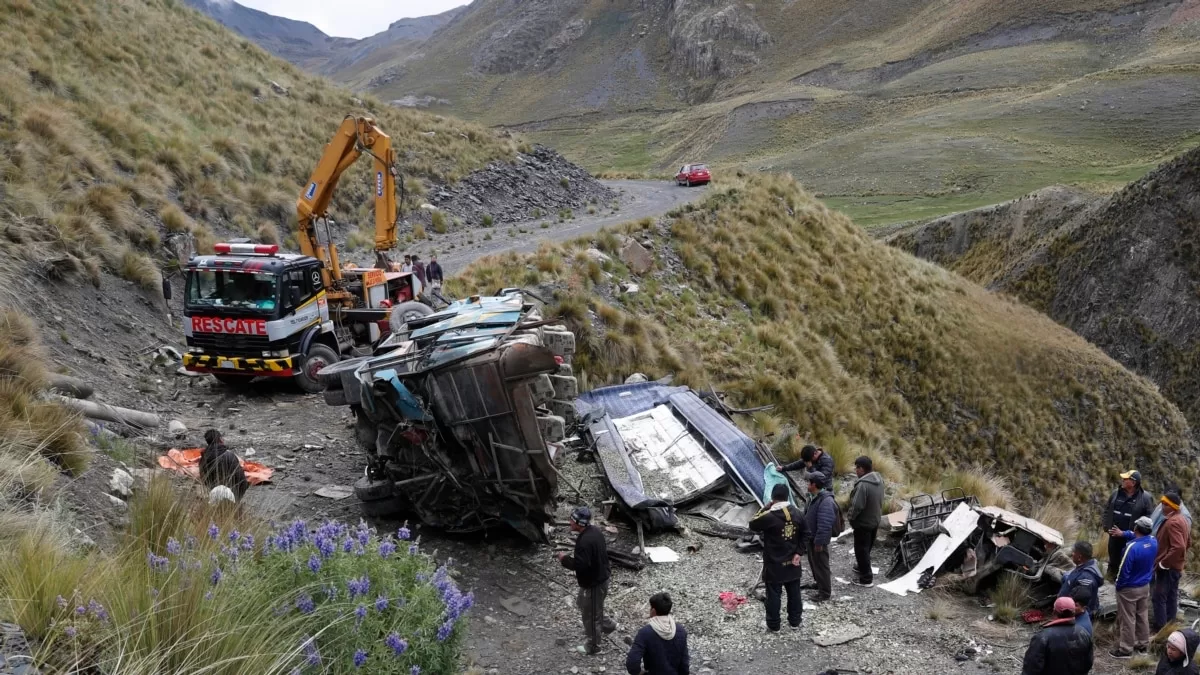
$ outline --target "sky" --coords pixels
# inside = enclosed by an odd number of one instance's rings
[[[437,14],[458,6],[468,4],[467,0],[338,0],[334,3],[327,0],[238,0],[240,4],[272,14],[311,23],[327,34],[336,37],[363,38],[384,31],[389,24],[399,19]]]

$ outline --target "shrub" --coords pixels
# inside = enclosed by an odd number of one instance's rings
[[[448,231],[446,215],[440,211],[435,211],[432,215],[432,229],[439,234],[444,234]]]
[[[565,189],[569,189],[570,185],[570,180],[567,176],[560,177],[560,185]]]
[[[421,240],[426,239],[427,235],[425,227],[421,224],[414,224],[413,231],[412,235],[414,239]]]
[[[127,247],[121,254],[118,271],[121,277],[133,282],[148,290],[155,290],[161,287],[161,277],[153,261],[146,255],[135,251]]]
[[[160,209],[159,216],[167,232],[176,233],[190,231],[194,225],[191,219],[177,206],[173,204],[169,204]]]
[[[484,227],[491,227],[494,223],[493,217],[489,214],[484,214],[482,218],[481,222]]]
[[[990,594],[990,599],[995,605],[993,612],[996,621],[1003,623],[1010,623],[1017,618],[1022,611],[1028,607],[1029,599],[1029,586],[1028,582],[1013,574],[1002,572],[998,582]]]

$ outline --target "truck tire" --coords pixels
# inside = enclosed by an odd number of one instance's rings
[[[255,376],[249,375],[222,373],[212,373],[215,379],[224,385],[236,388],[243,388],[249,385],[255,378]]]
[[[358,479],[354,485],[355,496],[362,502],[368,502],[377,501],[394,497],[394,483],[391,479],[376,480],[372,480],[367,476],[363,476]]]
[[[325,389],[323,392],[324,399],[327,405],[332,406],[344,406],[348,404],[346,393],[343,389]]]
[[[340,357],[332,348],[320,343],[313,343],[309,348],[300,367],[300,373],[294,378],[298,386],[307,393],[320,393],[326,388],[316,374],[320,369],[338,362]]]
[[[403,331],[407,323],[411,320],[434,314],[433,309],[424,303],[416,301],[410,301],[399,304],[393,308],[389,320],[389,327],[393,333],[399,333]]]

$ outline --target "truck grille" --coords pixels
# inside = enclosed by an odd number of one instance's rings
[[[268,337],[264,336],[237,335],[232,334],[196,333],[192,336],[190,346],[201,348],[210,353],[226,356],[239,356],[262,357],[264,351],[269,349],[270,342]]]

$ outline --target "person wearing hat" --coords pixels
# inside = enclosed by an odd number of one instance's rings
[[[832,591],[832,580],[828,547],[834,535],[835,523],[837,519],[838,507],[831,491],[823,487],[827,481],[826,476],[820,472],[810,472],[806,477],[810,501],[805,517],[808,540],[807,552],[816,591],[808,596],[812,602],[823,602],[830,599]]]
[[[1162,502],[1156,505],[1151,517],[1152,523],[1152,535],[1156,536],[1158,531],[1165,519]],[[1186,521],[1189,529],[1192,527],[1193,520],[1189,509],[1181,500],[1178,504],[1180,513]],[[1168,483],[1164,493],[1165,494],[1173,492],[1178,493],[1182,497],[1182,493],[1178,485],[1173,483]]]
[[[1094,653],[1091,635],[1076,623],[1074,602],[1071,598],[1061,597],[1056,599],[1053,608],[1054,618],[1043,626],[1042,630],[1032,637],[1023,659],[1022,675],[1084,675],[1090,672],[1093,664]]]
[[[822,448],[810,444],[804,446],[801,451],[799,460],[784,465],[779,468],[784,472],[802,469],[813,472],[820,472],[824,477],[824,482],[821,487],[832,492],[835,467],[833,457]]]
[[[1122,481],[1121,485],[1111,496],[1107,503],[1102,518],[1103,529],[1111,534],[1108,544],[1108,564],[1107,575],[1114,580],[1120,568],[1121,557],[1128,540],[1121,537],[1120,533],[1132,530],[1134,522],[1141,517],[1150,515],[1153,509],[1153,501],[1150,495],[1142,489],[1140,471],[1130,470],[1119,475]]]
[[[1089,600],[1086,604],[1090,618],[1094,618],[1099,609],[1099,591],[1103,583],[1103,576],[1099,569],[1099,565],[1093,557],[1093,549],[1091,543],[1086,541],[1078,541],[1073,545],[1071,558],[1075,568],[1063,576],[1063,580],[1058,593],[1058,597],[1073,597],[1076,590],[1082,588],[1089,594]]]
[[[1196,650],[1200,645],[1200,634],[1191,629],[1185,629],[1172,632],[1167,639],[1166,646],[1155,671],[1155,675],[1200,675],[1200,668],[1195,661]]]
[[[587,507],[578,507],[572,513],[570,519],[570,529],[577,534],[573,555],[558,553],[556,557],[564,567],[575,572],[579,589],[577,600],[587,638],[586,651],[588,655],[600,654],[600,641],[603,634],[616,629],[603,613],[611,571],[607,550],[607,544],[602,531],[592,524],[592,513]]]
[[[1180,510],[1182,499],[1177,491],[1170,491],[1163,495],[1160,500],[1164,515],[1164,519],[1155,536],[1157,543],[1157,553],[1154,566],[1153,617],[1151,623],[1151,630],[1156,633],[1176,618],[1178,611],[1178,589],[1185,562],[1186,553],[1190,543],[1190,527]]]
[[[800,555],[807,537],[806,523],[802,513],[791,503],[789,486],[785,483],[779,483],[772,488],[771,502],[750,521],[748,526],[750,530],[759,533],[763,541],[763,557],[762,578],[766,587],[766,623],[768,630],[775,632],[781,629],[780,613],[783,593],[787,593],[787,616],[790,627],[794,630],[799,629],[802,621],[803,603],[800,584],[802,572]]]
[[[1119,638],[1117,645],[1109,654],[1115,658],[1130,658],[1135,650],[1144,654],[1148,649],[1150,634],[1150,591],[1149,586],[1153,576],[1158,550],[1157,540],[1149,535],[1152,525],[1149,516],[1141,516],[1134,524],[1134,530],[1121,533],[1124,539],[1129,541],[1119,566],[1119,571],[1116,581]]]

